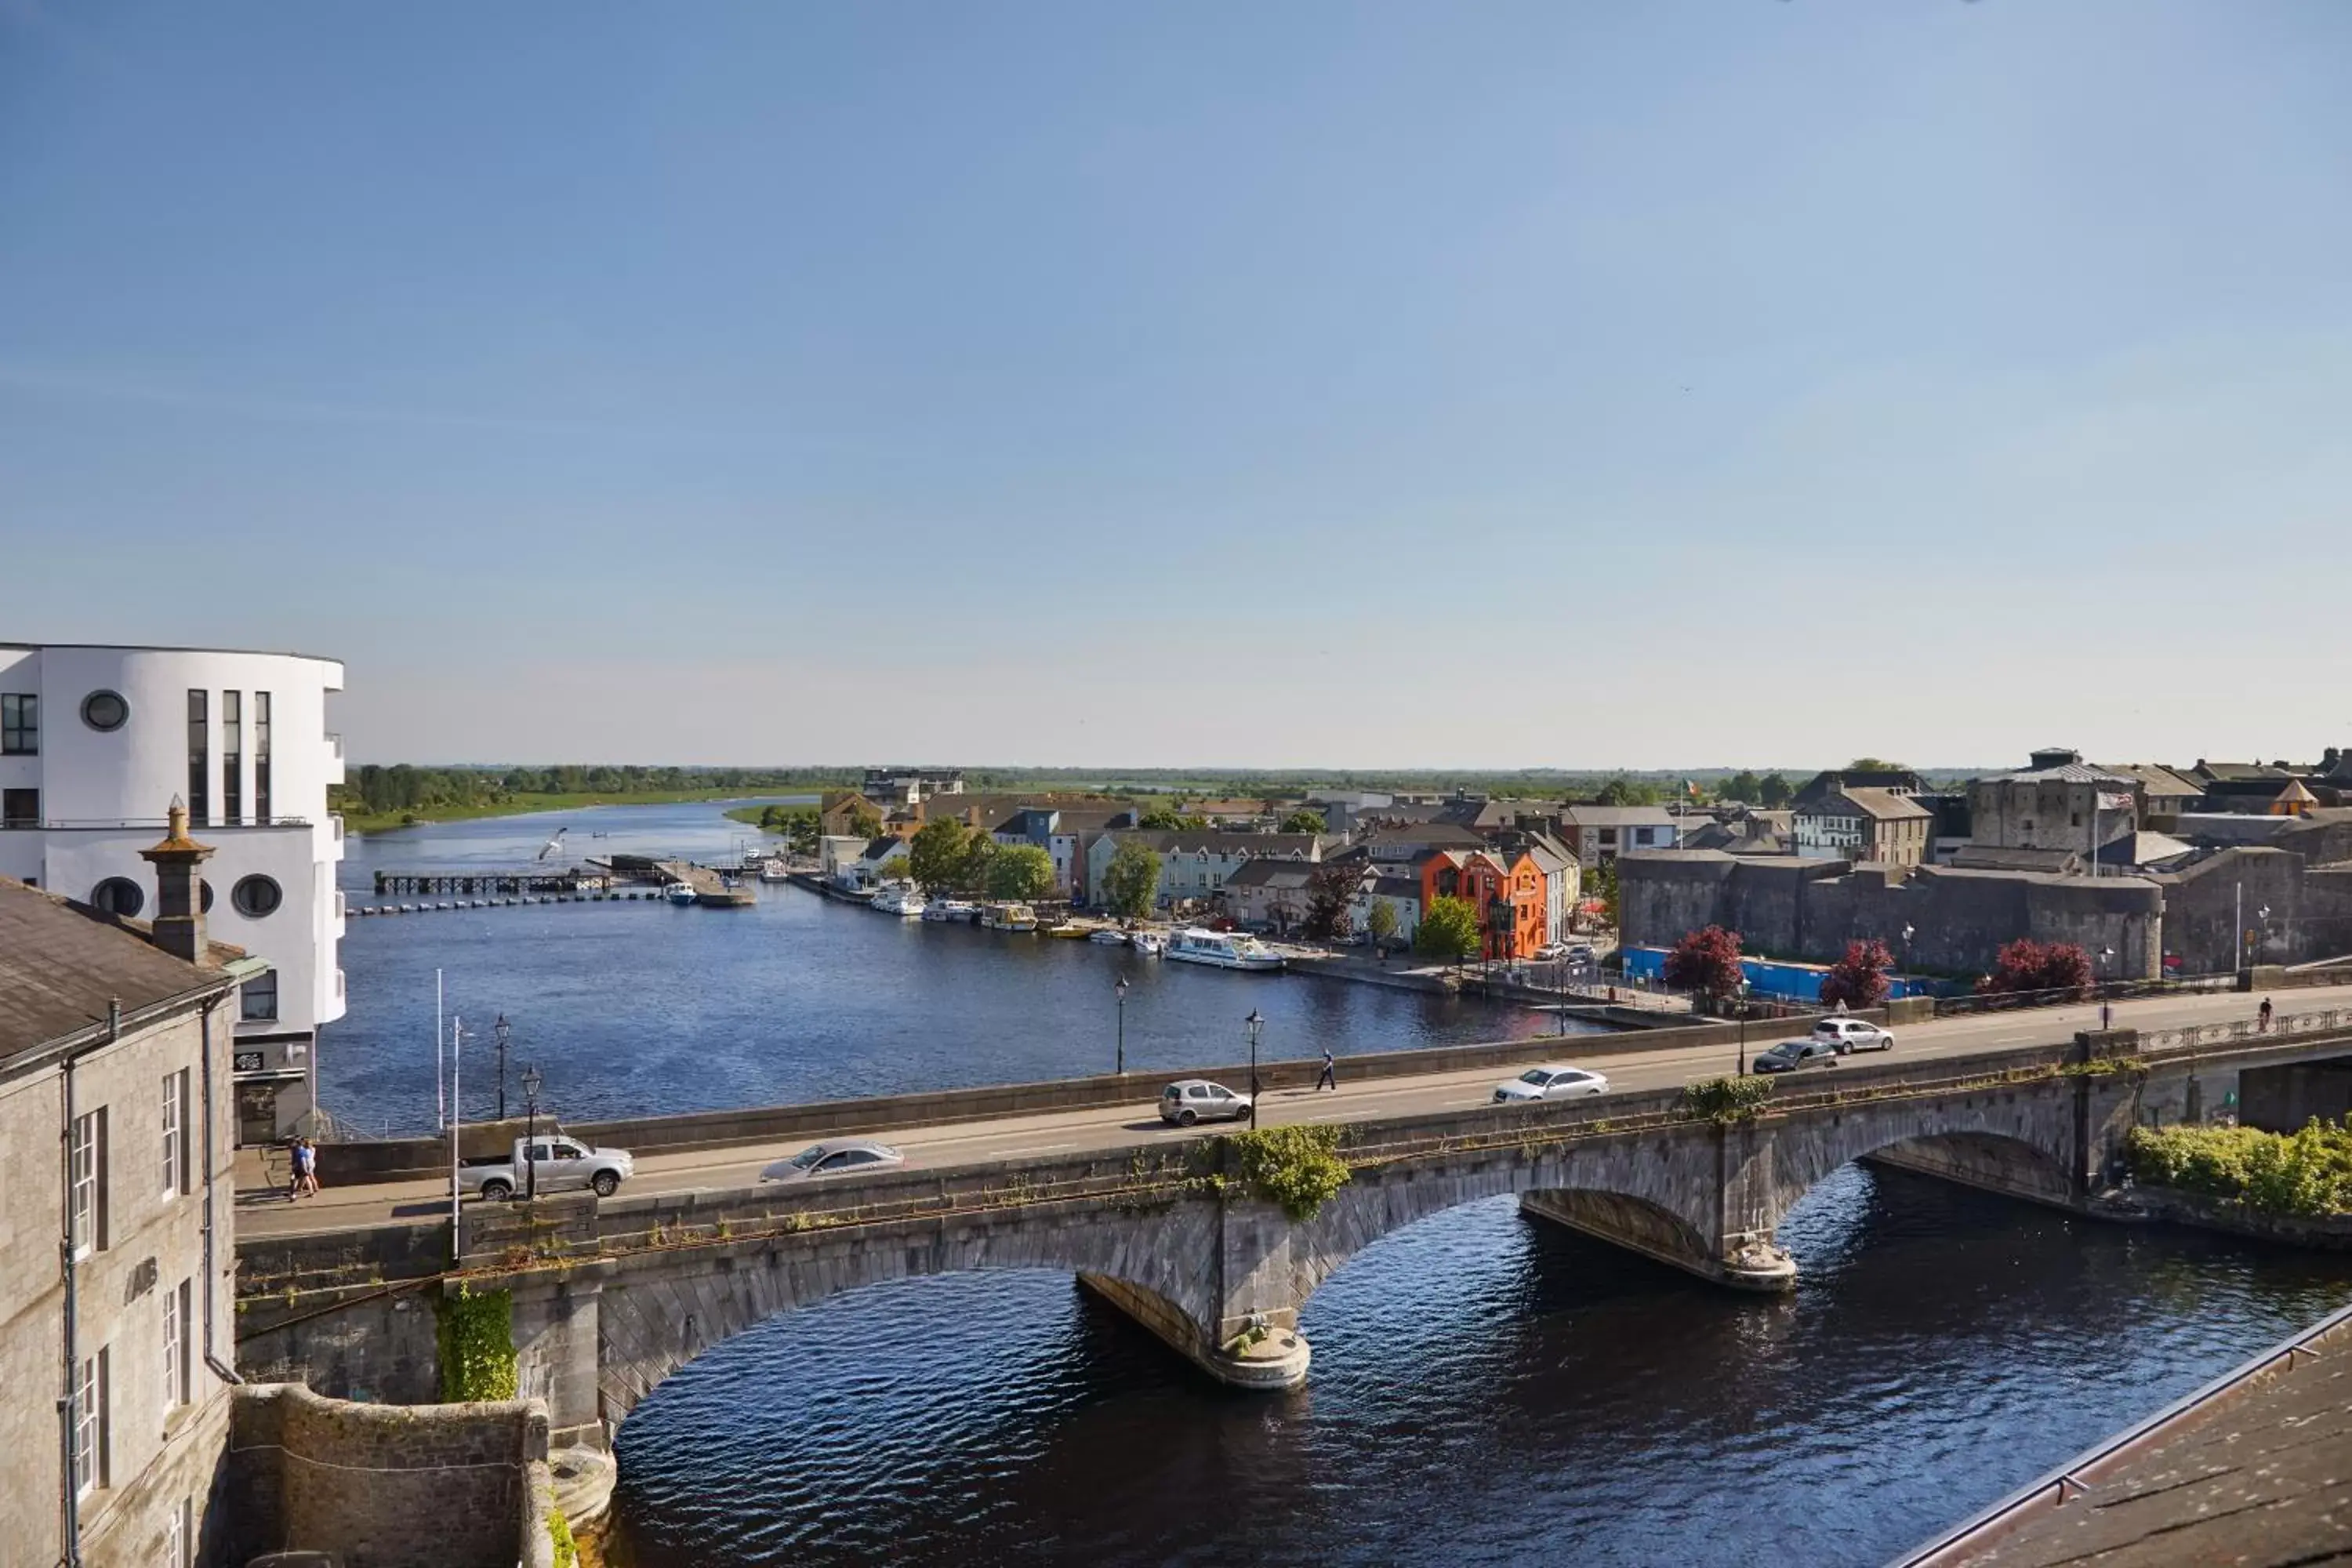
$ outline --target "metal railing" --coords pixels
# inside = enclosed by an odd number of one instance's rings
[[[1972,993],[1935,998],[1935,1015],[1938,1017],[1967,1016],[1990,1012],[2169,995],[2207,994],[2235,990],[2239,983],[2236,974],[2224,973],[2168,978],[2098,982],[2078,986],[2021,992]]]
[[[79,831],[168,830],[169,818],[158,816],[107,819],[72,819],[67,818],[10,819],[0,826],[13,830]],[[313,825],[307,817],[273,815],[265,821],[257,818],[221,819],[189,823],[194,832],[229,830],[266,830],[282,828],[308,828]]]

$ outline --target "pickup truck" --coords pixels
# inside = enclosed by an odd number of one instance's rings
[[[463,1163],[457,1172],[461,1188],[493,1202],[509,1201],[520,1192],[535,1191],[541,1194],[589,1189],[601,1197],[610,1196],[634,1171],[633,1156],[625,1151],[591,1148],[570,1137],[543,1135],[533,1140],[515,1139],[510,1159]]]

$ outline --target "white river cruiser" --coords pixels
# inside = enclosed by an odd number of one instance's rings
[[[1281,971],[1285,966],[1284,960],[1255,938],[1240,932],[1221,932],[1197,928],[1180,931],[1164,954],[1170,960],[1247,971]]]
[[[875,896],[870,906],[877,911],[900,918],[918,918],[923,914],[926,905],[922,895],[911,886],[895,885],[884,889]]]

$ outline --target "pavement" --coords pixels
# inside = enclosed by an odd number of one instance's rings
[[[1156,1114],[1156,1098],[1165,1077],[1136,1075],[1137,1098],[1127,1105],[861,1133],[896,1145],[910,1169],[1155,1144],[1231,1131],[1213,1123],[1188,1130],[1164,1126]],[[312,1234],[387,1223],[436,1223],[448,1213],[446,1181],[379,1184],[336,1190],[331,1142],[320,1147],[321,1194],[290,1203],[250,1151],[240,1152],[236,1228],[239,1237]],[[1525,1064],[1349,1083],[1348,1059],[1340,1059],[1338,1091],[1270,1090],[1260,1102],[1260,1125],[1374,1121],[1475,1109],[1489,1103],[1494,1084],[1524,1069]],[[1897,1029],[1896,1059],[1956,1058],[2063,1041],[2100,1024],[2098,1005],[2086,1005],[1940,1019]],[[1611,1044],[1634,1036],[1566,1036],[1558,1061],[1601,1072],[1618,1090],[1667,1088],[1736,1071],[1737,1047],[1612,1052]],[[805,1138],[772,1145],[642,1155],[624,1194],[636,1195],[751,1187],[764,1165],[808,1146]],[[2237,992],[2155,998],[2114,1003],[2114,1026],[2147,1030],[2252,1018],[2259,999]],[[1759,1022],[1748,1032],[1748,1057],[1794,1032],[1783,1026]]]

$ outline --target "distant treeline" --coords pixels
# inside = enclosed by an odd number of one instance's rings
[[[757,793],[812,791],[854,782],[857,775],[836,768],[696,768],[609,764],[563,764],[548,767],[496,767],[383,765],[370,763],[351,770],[346,784],[331,788],[331,808],[377,816],[448,809],[474,809],[546,796],[669,795],[699,791]]]

